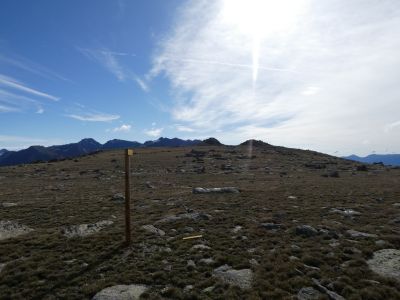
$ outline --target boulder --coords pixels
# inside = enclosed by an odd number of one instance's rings
[[[347,230],[347,234],[351,237],[354,238],[376,238],[379,237],[375,234],[372,234],[361,232],[354,230]]]
[[[297,294],[297,299],[300,300],[316,300],[321,299],[322,295],[322,293],[321,293],[312,287],[302,287]]]

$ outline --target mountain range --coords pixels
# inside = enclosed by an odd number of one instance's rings
[[[102,150],[107,150],[128,148],[151,147],[176,147],[202,145],[216,145],[220,144],[218,140],[210,138],[203,141],[199,140],[184,140],[177,138],[164,138],[162,137],[154,141],[147,141],[143,143],[132,141],[114,139],[102,144],[91,138],[82,139],[80,142],[62,145],[58,145],[46,147],[42,146],[32,146],[26,149],[15,151],[9,151],[5,149],[0,149],[0,166],[4,166],[43,161],[59,160],[72,158]]]
[[[344,157],[343,158],[360,162],[365,163],[373,164],[374,163],[382,163],[386,165],[400,166],[400,154],[372,154],[365,157],[360,157],[356,155],[352,155]]]

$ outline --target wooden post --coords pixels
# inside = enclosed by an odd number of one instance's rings
[[[126,243],[129,247],[131,244],[131,226],[130,207],[130,203],[131,199],[130,192],[130,158],[133,154],[133,150],[129,149],[125,149],[125,237]]]

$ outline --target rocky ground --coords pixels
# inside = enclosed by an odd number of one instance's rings
[[[137,150],[132,160],[132,247],[124,247],[123,151],[102,152],[72,160],[0,168],[0,299],[136,299],[140,297],[150,299],[400,299],[400,169],[376,165],[365,167],[360,164],[313,152],[254,144],[237,147],[156,148]]]

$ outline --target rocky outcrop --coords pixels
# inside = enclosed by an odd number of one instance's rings
[[[144,285],[132,284],[130,285],[118,285],[109,287],[102,290],[95,295],[92,299],[93,300],[134,300],[139,299],[142,294],[148,289],[148,287]]]
[[[386,277],[390,277],[396,279],[400,281],[400,250],[394,249],[383,249],[378,251],[374,252],[373,258],[367,261],[367,263],[371,270],[380,275]]]
[[[16,237],[30,232],[34,229],[32,229],[28,227],[17,223],[18,222],[8,221],[0,221],[0,240],[2,240],[14,237]]]
[[[70,225],[65,227],[61,229],[62,234],[69,238],[78,237],[85,237],[93,234],[98,232],[106,227],[110,226],[114,222],[112,221],[107,220],[103,220],[92,224],[90,224]]]
[[[218,278],[225,283],[237,286],[241,288],[242,289],[250,289],[252,286],[253,277],[253,273],[251,269],[246,269],[236,270],[227,265],[223,265],[214,270],[212,274],[213,276]]]

